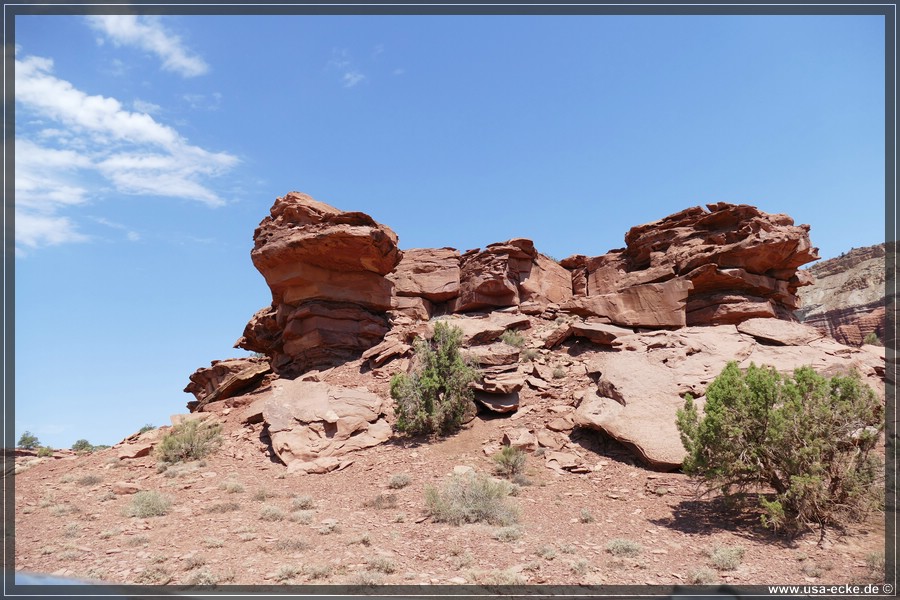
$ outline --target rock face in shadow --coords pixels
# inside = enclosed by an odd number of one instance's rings
[[[193,411],[202,409],[206,404],[239,395],[255,388],[271,370],[267,360],[261,358],[249,357],[212,361],[211,367],[198,369],[195,373],[190,376],[190,382],[183,391],[194,395],[196,400],[188,403],[188,408]]]
[[[303,194],[292,192],[275,201],[270,213],[255,231],[251,259],[266,281],[272,293],[272,306],[255,314],[237,345],[242,348],[267,354],[276,373],[291,378],[309,369],[328,365],[348,359],[380,342],[389,328],[385,312],[391,308],[393,284],[385,276],[395,269],[401,258],[396,233],[360,212],[344,212]]]
[[[886,252],[892,245],[879,244],[874,246],[854,249],[840,257],[820,262],[809,268],[806,272],[815,279],[815,283],[801,291],[802,304],[796,314],[801,321],[814,327],[838,341],[851,346],[860,346],[868,334],[873,333],[883,341],[885,333],[885,298]]]

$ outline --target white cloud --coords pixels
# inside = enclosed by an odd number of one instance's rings
[[[92,220],[100,224],[114,229],[121,230],[126,232],[126,238],[130,241],[138,241],[142,238],[139,233],[130,229],[126,226],[116,222],[111,221],[105,218],[99,217],[92,217]]]
[[[237,158],[225,152],[213,152],[192,145],[173,128],[158,122],[146,113],[127,111],[118,100],[97,95],[89,95],[52,74],[53,61],[40,57],[27,57],[15,62],[16,102],[24,115],[30,113],[43,118],[36,135],[20,134],[16,138],[15,181],[17,214],[16,243],[31,247],[87,240],[70,219],[58,216],[59,211],[87,202],[89,189],[96,193],[96,184],[85,183],[92,176],[102,176],[118,193],[182,198],[198,201],[211,206],[223,205],[225,201],[206,184],[206,179],[224,174],[238,162]],[[54,127],[46,126],[45,120],[53,121]]]
[[[157,114],[161,112],[161,106],[150,102],[139,99],[135,99],[132,103],[132,107],[133,107],[135,111],[147,114]]]
[[[343,87],[348,88],[354,87],[367,78],[359,69],[355,67],[348,50],[344,49],[336,49],[332,51],[332,56],[326,65],[327,68],[339,71],[341,72],[341,80]]]
[[[351,71],[343,74],[342,80],[344,87],[351,88],[358,84],[365,79],[364,75],[356,71]]]
[[[222,94],[218,92],[214,92],[211,94],[183,94],[182,99],[187,102],[191,109],[201,109],[214,111],[220,107],[222,100]]]
[[[91,27],[107,36],[114,44],[132,46],[154,53],[162,60],[162,68],[188,78],[208,73],[209,66],[203,59],[186,48],[179,37],[165,29],[158,17],[127,15],[99,15],[86,17]]]

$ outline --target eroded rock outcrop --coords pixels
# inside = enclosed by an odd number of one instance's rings
[[[820,262],[808,269],[807,273],[815,278],[815,283],[801,291],[802,305],[795,314],[801,321],[816,328],[840,342],[853,346],[860,346],[868,334],[873,333],[880,339],[884,340],[886,298],[885,293],[885,243],[853,250],[840,257]]]
[[[573,288],[579,297],[563,307],[578,313],[605,317],[618,326],[673,327],[737,323],[756,316],[791,320],[793,310],[798,306],[797,289],[810,283],[811,279],[796,271],[798,267],[819,257],[809,241],[807,225],[795,226],[790,216],[766,214],[752,206],[717,203],[688,209],[654,222],[632,228],[625,236],[626,248],[592,258],[577,255],[561,262],[573,271]]]
[[[265,358],[249,357],[213,361],[210,367],[197,369],[190,377],[190,383],[184,388],[185,392],[194,394],[196,400],[188,403],[188,408],[193,411],[202,409],[208,403],[226,399],[246,392],[256,387],[272,369]]]
[[[396,233],[360,212],[344,212],[303,194],[292,192],[276,200],[270,212],[254,233],[253,264],[263,275],[272,293],[272,306],[255,314],[237,345],[242,348],[267,354],[275,371],[282,376],[293,377],[309,369],[348,359],[380,342],[389,329],[386,311],[392,308],[392,282],[384,276],[394,270],[401,258]]]

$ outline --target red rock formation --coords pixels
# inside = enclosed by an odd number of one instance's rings
[[[818,258],[816,249],[811,246],[806,225],[795,226],[789,216],[766,214],[751,206],[720,203],[688,209],[651,223],[632,228],[625,236],[626,247],[595,258],[575,256],[563,261],[562,265],[573,270],[573,289],[578,297],[565,307],[575,312],[609,318],[615,324],[632,326],[677,327],[689,325],[731,324],[758,317],[774,317],[789,320],[798,303],[796,294],[799,287],[809,284],[809,279],[796,273],[797,267]],[[665,293],[658,286],[673,286]],[[598,303],[594,298],[610,299]]]
[[[802,304],[796,314],[801,321],[812,326],[842,343],[853,346],[860,346],[867,334],[874,333],[879,339],[884,340],[885,326],[885,258],[886,248],[884,244],[854,249],[842,256],[815,264],[804,272],[816,282],[801,293]]]
[[[200,368],[190,376],[190,382],[183,391],[195,395],[196,401],[188,402],[188,408],[192,410],[198,410],[208,403],[229,398],[244,393],[256,387],[271,370],[267,360],[254,357],[214,360],[209,368]]]
[[[253,263],[264,277],[272,292],[272,307],[258,312],[249,323],[237,346],[268,354],[276,373],[292,378],[309,369],[349,358],[378,343],[389,329],[385,312],[392,307],[392,283],[384,276],[394,270],[401,258],[395,233],[363,213],[344,212],[299,193],[293,192],[277,200],[254,234]]]
[[[502,243],[492,244],[482,251],[474,250],[465,253],[461,258],[460,293],[453,306],[454,313],[489,308],[499,308],[518,305],[525,302],[536,303],[543,306],[553,303],[563,303],[572,297],[571,273],[562,266],[536,251],[531,240],[519,238]]]

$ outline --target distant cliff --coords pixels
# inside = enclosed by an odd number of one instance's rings
[[[861,345],[867,334],[873,333],[883,340],[885,323],[885,243],[872,246],[854,249],[839,257],[819,262],[806,271],[815,277],[815,282],[799,291],[802,306],[795,313],[799,321],[813,326],[842,343],[857,346]]]

